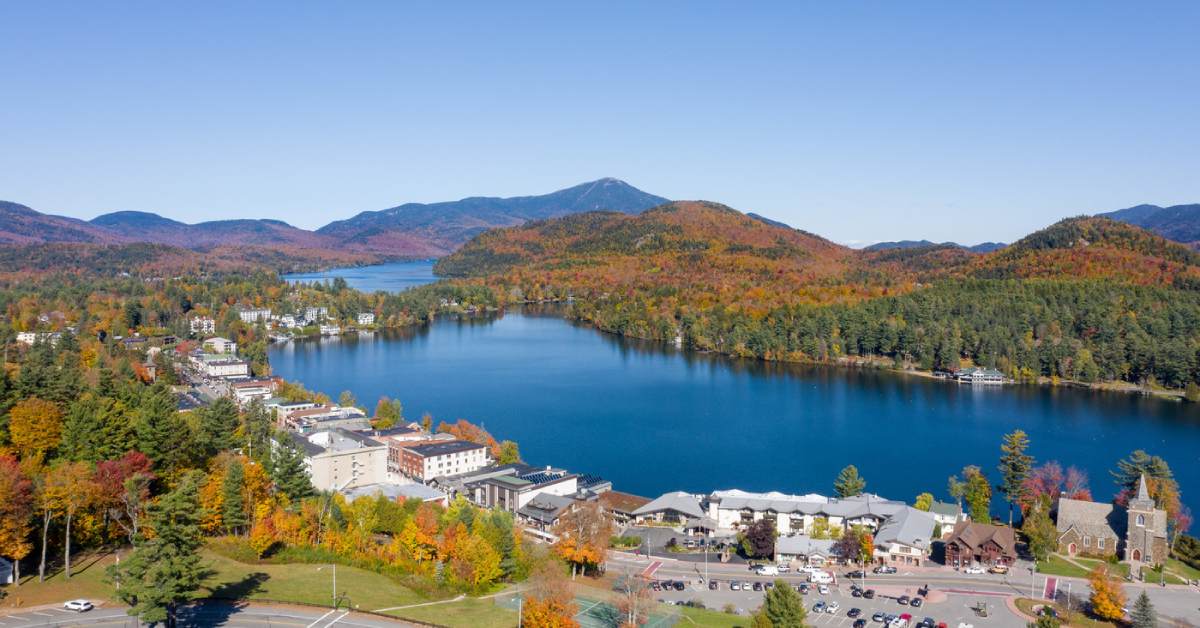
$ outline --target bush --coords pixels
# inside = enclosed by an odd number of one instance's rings
[[[722,608],[722,612],[729,614],[736,614],[736,608],[734,604],[730,603],[726,603]]]

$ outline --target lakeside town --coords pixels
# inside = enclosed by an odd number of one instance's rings
[[[586,505],[601,512],[613,528],[609,557],[597,567],[636,573],[659,603],[709,607],[737,616],[753,613],[779,581],[808,599],[813,618],[844,618],[847,626],[863,627],[871,620],[891,628],[979,625],[1022,625],[1021,615],[1035,615],[1048,604],[1090,605],[1087,580],[1100,571],[1120,584],[1154,585],[1173,596],[1196,596],[1200,573],[1170,555],[1181,530],[1150,493],[1167,485],[1142,461],[1133,491],[1119,503],[1092,501],[1084,479],[1038,473],[1026,460],[1027,487],[1025,521],[1044,519],[1050,530],[1027,524],[1017,528],[992,519],[990,486],[977,467],[952,480],[946,499],[922,492],[912,502],[870,493],[852,465],[834,482],[834,494],[757,493],[731,488],[700,494],[673,492],[657,496],[635,496],[584,470],[525,464],[514,451],[501,451],[493,440],[464,438],[481,432],[454,428],[435,430],[432,422],[369,414],[350,399],[296,398],[295,385],[272,376],[255,376],[235,341],[217,335],[214,319],[198,316],[189,320],[192,340],[168,337],[120,339],[116,342],[136,356],[150,381],[164,367],[174,371],[179,412],[192,412],[227,398],[243,410],[266,410],[281,437],[272,445],[297,451],[315,491],[341,494],[349,503],[363,497],[436,504],[445,508],[462,499],[480,508],[510,512],[528,540],[555,546],[564,520]],[[238,309],[240,321],[249,324],[317,323],[332,333],[336,327],[319,308],[306,308],[302,315],[274,315],[262,308]],[[983,584],[1011,586],[1023,576],[1032,591],[1023,607],[1007,605],[979,588],[935,584],[940,579],[963,578]],[[989,370],[969,369],[952,377],[982,386],[999,383]],[[54,342],[55,338],[18,337],[18,343]],[[374,322],[360,314],[357,322],[365,328]]]

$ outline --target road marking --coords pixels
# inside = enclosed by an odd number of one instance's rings
[[[346,611],[341,615],[335,618],[328,624],[327,624],[325,628],[328,628],[332,626],[342,619],[349,615],[351,611]]]

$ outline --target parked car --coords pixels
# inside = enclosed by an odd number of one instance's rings
[[[810,586],[806,583],[801,583],[799,586],[799,590],[802,594],[807,595],[810,590]]]
[[[882,623],[885,619],[885,614],[882,612],[875,612],[872,617],[872,621]]]
[[[917,628],[936,628],[936,623],[934,619],[930,617],[925,617],[922,621],[917,624]]]
[[[988,569],[989,572],[995,574],[1007,574],[1009,569],[1008,565],[998,564],[994,565]]]
[[[857,608],[851,608],[847,613],[847,617],[852,618],[858,618],[861,614],[861,609]]]
[[[660,591],[663,589],[662,588],[661,584],[657,581],[651,581],[650,585],[653,591]]]
[[[867,619],[859,618],[853,623],[852,628],[865,628],[867,625]]]
[[[872,571],[876,574],[896,574],[898,571],[896,567],[884,565],[880,565]]]
[[[791,568],[787,565],[779,565],[777,568],[779,573],[789,573]]]
[[[774,586],[774,582],[767,582],[765,583],[764,584],[764,588],[766,591],[770,591]]]
[[[718,590],[719,586],[718,581],[714,580],[710,580],[708,584],[709,591],[710,590]]]
[[[826,605],[824,601],[819,601],[813,605],[812,610],[815,613],[823,613],[825,609]]]
[[[875,591],[872,589],[867,589],[862,592],[862,597],[865,599],[873,599],[875,596]]]
[[[857,588],[852,588],[851,591],[851,595],[854,597],[859,598],[857,597],[862,597],[863,593],[861,589]]]
[[[818,593],[821,595],[826,595],[830,593],[829,587],[824,584],[818,585]]]
[[[763,589],[763,583],[759,581],[754,581],[752,587],[754,591],[762,591]]]
[[[740,581],[731,581],[730,586],[730,591],[738,591],[742,590],[742,585]]]
[[[980,566],[976,565],[972,565],[964,569],[964,573],[969,574],[984,574],[985,570]]]
[[[920,597],[913,597],[910,602],[910,606],[915,607],[920,607],[923,603],[923,599]]]
[[[866,574],[861,570],[856,570],[846,573],[845,576],[846,578],[859,579],[864,578]]]
[[[897,602],[902,605],[908,605],[910,601],[910,597],[907,595],[902,595],[897,598]]]
[[[92,610],[94,607],[92,603],[85,599],[77,599],[75,600],[71,600],[65,603],[63,607],[66,610],[78,612],[86,612]]]
[[[802,595],[807,594],[807,588],[802,585],[797,584],[799,585],[793,585],[794,590]]]
[[[684,591],[685,589],[685,583],[681,581],[675,581],[674,584],[674,589],[677,591]]]
[[[839,609],[840,611],[840,605],[837,601],[833,601],[826,604],[825,612],[829,614],[836,614]]]

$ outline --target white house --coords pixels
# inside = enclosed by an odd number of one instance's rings
[[[929,513],[938,525],[940,525],[943,536],[948,536],[959,522],[968,520],[970,518],[957,503],[934,501],[931,505]]]
[[[419,442],[411,444],[398,443],[399,463],[399,471],[404,475],[419,481],[427,481],[435,477],[456,475],[473,472],[488,466],[491,462],[486,445],[460,440]]]
[[[261,321],[265,322],[271,319],[271,310],[268,308],[238,307],[238,313],[239,317],[243,322],[251,324]]]
[[[339,335],[341,331],[340,327],[338,325],[328,324],[321,324],[319,327],[319,331],[320,335],[325,336],[332,336]]]
[[[205,316],[197,316],[189,320],[189,329],[192,334],[211,334],[215,333],[215,319]]]
[[[190,359],[195,368],[206,378],[244,377],[250,374],[249,363],[227,354],[203,354],[193,354]]]
[[[316,322],[322,321],[328,317],[328,307],[311,307],[306,307],[304,317],[307,321]]]
[[[237,351],[237,343],[231,340],[221,337],[213,337],[203,340],[202,345],[207,352],[214,354],[235,354]]]
[[[372,312],[361,312],[357,314],[357,325],[373,325],[375,322],[375,314]]]
[[[363,435],[340,428],[334,428],[305,435],[290,433],[293,442],[305,453],[305,465],[314,486],[319,491],[348,489],[387,482],[387,446]]]
[[[808,566],[819,567],[836,559],[833,548],[837,541],[830,539],[814,539],[805,535],[780,536],[775,542],[775,562],[780,565],[790,564],[797,566]]]

